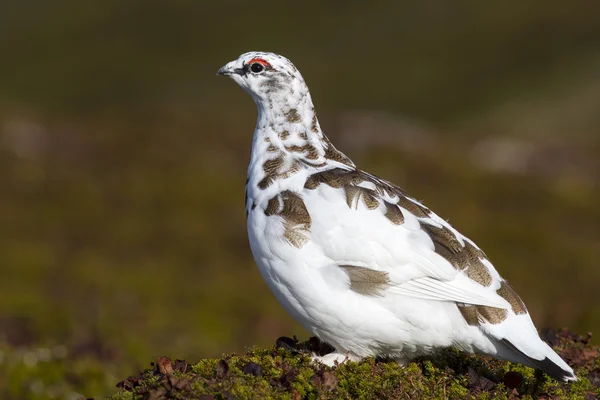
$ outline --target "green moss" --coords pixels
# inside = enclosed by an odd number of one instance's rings
[[[161,399],[197,397],[203,394],[212,395],[214,399],[238,398],[285,399],[385,399],[408,398],[449,399],[511,399],[515,390],[522,399],[534,399],[544,395],[554,399],[588,399],[600,392],[598,384],[600,372],[596,367],[600,352],[598,348],[592,346],[583,338],[565,334],[561,336],[558,350],[564,354],[579,354],[571,362],[575,367],[580,380],[569,384],[559,383],[530,368],[481,356],[467,355],[451,349],[440,352],[437,356],[416,360],[402,367],[393,361],[383,361],[367,358],[358,363],[348,362],[333,368],[312,363],[307,355],[315,341],[299,343],[291,351],[275,347],[264,349],[253,349],[243,356],[227,355],[220,359],[205,359],[190,367],[181,361],[168,366],[176,368],[171,372],[161,372],[159,367],[144,371],[139,377],[120,385],[124,391],[115,395],[110,399],[139,398],[157,398]],[[587,377],[593,369],[595,385]],[[574,348],[587,351],[573,353]]]

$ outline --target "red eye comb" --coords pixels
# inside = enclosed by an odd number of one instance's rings
[[[268,62],[261,58],[253,58],[246,64],[252,65],[250,64],[257,63],[258,63],[264,66],[265,67],[271,67],[271,66]]]

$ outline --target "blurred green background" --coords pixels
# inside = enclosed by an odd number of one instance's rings
[[[75,398],[79,395],[100,396],[116,391],[114,384],[162,355],[193,361],[258,345],[271,345],[279,335],[308,336],[276,303],[255,267],[247,241],[243,203],[247,161],[257,111],[250,98],[232,82],[214,75],[219,67],[248,50],[276,51],[291,59],[307,79],[324,129],[336,145],[365,169],[399,184],[477,242],[526,301],[538,328],[567,326],[581,332],[600,331],[600,269],[600,7],[593,1],[456,2],[356,1],[106,1],[98,2],[23,0],[0,3],[0,398]]]

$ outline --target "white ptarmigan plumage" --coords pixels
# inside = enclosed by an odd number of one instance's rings
[[[300,73],[287,58],[272,53],[248,52],[221,68],[217,74],[229,76],[252,96],[258,108],[258,118],[253,138],[245,201],[249,239],[253,255],[266,282],[282,306],[309,331],[335,348],[335,352],[316,359],[328,365],[369,356],[390,358],[402,363],[449,345],[468,352],[478,352],[541,369],[557,380],[568,381],[577,379],[572,369],[540,338],[523,302],[475,244],[397,186],[357,168],[349,158],[335,148],[321,130],[308,89]]]

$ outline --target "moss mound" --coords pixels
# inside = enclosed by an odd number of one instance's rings
[[[184,399],[193,398],[206,400],[217,399],[393,399],[461,399],[465,398],[486,399],[580,399],[591,400],[600,398],[600,348],[589,345],[591,334],[580,336],[570,332],[546,330],[542,335],[575,369],[580,381],[568,384],[559,383],[539,372],[524,366],[475,355],[469,355],[450,349],[442,351],[435,357],[419,359],[403,367],[398,366],[395,362],[371,359],[343,364],[334,368],[312,364],[309,356],[312,352],[323,354],[329,351],[328,346],[314,338],[300,343],[297,339],[279,338],[276,345],[268,349],[253,349],[243,356],[227,355],[220,359],[205,359],[193,365],[181,360],[172,361],[163,356],[147,370],[118,383],[121,392],[109,398],[114,399]]]

